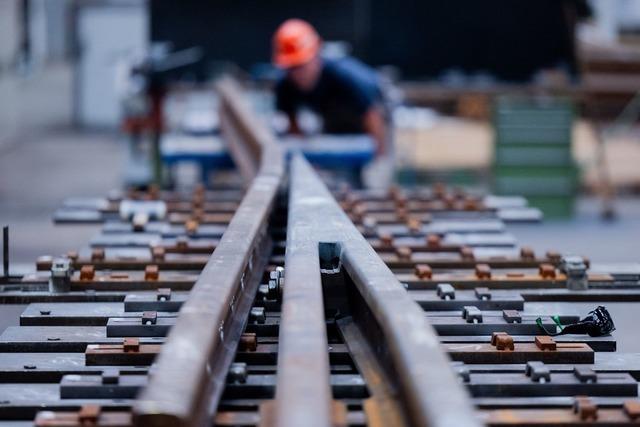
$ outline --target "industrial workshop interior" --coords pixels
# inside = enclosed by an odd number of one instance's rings
[[[0,427],[319,427],[640,426],[640,0],[270,0],[0,0],[0,222],[2,241],[0,279]]]

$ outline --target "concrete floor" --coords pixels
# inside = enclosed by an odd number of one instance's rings
[[[85,244],[96,231],[97,227],[54,227],[51,221],[51,214],[68,195],[103,195],[109,190],[120,186],[121,172],[124,161],[124,146],[119,135],[115,134],[80,131],[72,127],[71,78],[68,67],[56,66],[36,73],[28,78],[0,75],[0,171],[0,224],[10,226],[11,243],[10,248],[12,264],[21,271],[27,263],[31,265],[39,254],[60,254]]]
[[[54,227],[50,219],[52,213],[68,195],[85,196],[103,195],[109,190],[120,186],[125,157],[125,146],[120,135],[74,130],[71,125],[71,77],[68,67],[52,67],[27,79],[0,75],[0,224],[8,224],[11,228],[11,253],[13,266],[20,270],[31,268],[36,257],[43,254],[61,254],[84,245],[97,230],[95,226],[73,227]],[[627,199],[618,202],[618,220],[609,223],[603,222],[598,218],[598,202],[591,199],[584,199],[578,204],[577,215],[573,220],[548,222],[542,225],[525,225],[509,226],[509,231],[515,235],[521,243],[529,245],[541,253],[549,249],[589,256],[594,262],[640,262],[640,199]],[[618,337],[631,337],[627,340],[621,338],[620,351],[640,351],[640,343],[635,337],[637,304],[608,304],[618,325]],[[0,332],[8,324],[14,324],[22,307],[5,307],[0,318]],[[581,303],[571,306],[574,313],[585,314],[591,307]]]
[[[535,224],[524,224],[508,225],[508,231],[515,235],[520,244],[530,246],[540,253],[550,250],[586,256],[595,262],[640,262],[640,198],[621,198],[615,201],[616,219],[611,221],[605,221],[600,218],[601,205],[600,200],[591,197],[579,199],[576,206],[576,216],[570,220],[546,220],[541,225]]]

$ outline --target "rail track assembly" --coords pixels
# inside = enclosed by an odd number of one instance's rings
[[[191,193],[152,189],[112,193],[106,198],[68,199],[54,217],[62,223],[103,222],[100,233],[84,247],[61,256],[43,256],[36,261],[36,273],[0,282],[0,304],[26,304],[17,326],[9,326],[0,336],[0,427],[37,425],[41,427],[226,426],[517,426],[640,425],[638,390],[640,355],[619,352],[604,310],[577,313],[575,303],[598,305],[615,301],[640,301],[640,266],[593,265],[585,258],[550,251],[542,255],[518,244],[505,228],[504,221],[536,219],[539,214],[521,198],[485,196],[441,186],[419,189],[355,190],[324,180],[300,153],[287,152],[255,115],[236,82],[226,79],[217,84],[222,132],[237,168],[237,176],[214,181],[212,188],[196,187]]]

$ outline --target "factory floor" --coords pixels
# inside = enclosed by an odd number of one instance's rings
[[[97,230],[96,226],[53,226],[50,219],[52,213],[65,197],[103,195],[109,190],[120,186],[125,160],[126,146],[121,136],[114,133],[79,131],[71,127],[71,82],[69,70],[64,67],[55,67],[46,73],[41,73],[26,79],[0,75],[0,196],[0,225],[9,225],[11,230],[11,261],[15,271],[24,271],[32,266],[36,257],[44,254],[59,254],[82,247]],[[600,220],[598,200],[580,199],[574,220],[567,221],[550,221],[543,224],[511,225],[509,229],[521,243],[531,246],[540,254],[548,249],[585,255],[595,262],[640,262],[640,199],[625,199],[617,202],[618,218],[610,223]],[[637,305],[629,303],[606,304],[610,309],[618,326],[619,350],[640,352],[640,342],[636,338],[635,328]],[[4,306],[0,315],[0,331],[10,324],[16,324],[20,306]],[[585,314],[592,307],[587,304],[575,304],[572,308],[577,314]],[[535,309],[535,304],[530,304],[527,309]]]

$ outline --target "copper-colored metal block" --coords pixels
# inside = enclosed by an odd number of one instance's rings
[[[539,275],[544,279],[552,279],[556,277],[556,271],[554,266],[550,264],[541,264],[539,267]]]
[[[492,343],[496,348],[498,350],[509,350],[513,351],[515,347],[514,346],[514,342],[513,337],[505,333],[499,333],[492,336]]]
[[[491,279],[492,275],[490,266],[487,264],[477,264],[475,268],[475,274],[478,279]]]
[[[441,244],[441,238],[439,235],[435,234],[429,234],[426,239],[427,247],[430,248],[439,248]]]
[[[80,271],[80,280],[84,280],[89,281],[94,279],[95,275],[95,269],[93,265],[83,265]]]
[[[574,404],[574,413],[578,414],[581,420],[585,421],[588,420],[594,420],[594,421],[598,419],[598,408],[591,398],[587,396],[576,396]]]
[[[532,248],[528,247],[522,247],[520,251],[520,255],[521,259],[526,260],[534,260],[535,258],[535,253]]]
[[[68,251],[66,255],[67,257],[68,258],[73,262],[77,261],[79,255],[77,251]]]
[[[164,261],[165,257],[165,247],[156,246],[152,248],[152,257],[153,261]]]
[[[418,233],[421,231],[422,227],[422,223],[419,219],[414,217],[411,217],[407,219],[407,227],[411,233]]]
[[[199,225],[197,221],[193,220],[189,220],[185,222],[185,230],[187,234],[194,234],[197,232],[198,228]]]
[[[415,266],[415,275],[420,279],[431,279],[433,274],[430,266],[425,264],[419,264]]]
[[[549,250],[551,251],[547,251],[546,255],[547,259],[552,263],[555,264],[559,263],[561,259],[561,255],[559,252]]]
[[[379,239],[381,247],[389,248],[393,246],[393,236],[389,233],[384,233],[379,235]]]
[[[625,413],[630,419],[635,420],[640,419],[640,401],[638,400],[628,400],[623,403],[623,409]]]
[[[411,248],[404,246],[396,248],[396,255],[400,260],[409,261],[411,260],[412,256],[412,252]]]
[[[95,248],[92,250],[91,257],[91,261],[104,261],[105,257],[105,250],[102,248]]]
[[[557,348],[557,344],[553,338],[549,336],[536,336],[535,339],[535,343],[537,347],[541,350],[555,351]]]
[[[158,265],[157,265],[151,264],[153,265],[148,265],[145,267],[144,280],[149,281],[155,281],[159,279],[159,269]]]
[[[250,351],[252,352],[257,350],[257,337],[256,333],[243,333],[240,339],[239,346],[239,351]]]
[[[123,351],[126,352],[138,352],[140,348],[139,338],[124,338],[123,341]]]
[[[462,259],[466,261],[474,260],[475,256],[472,248],[467,246],[462,246],[459,251]]]

